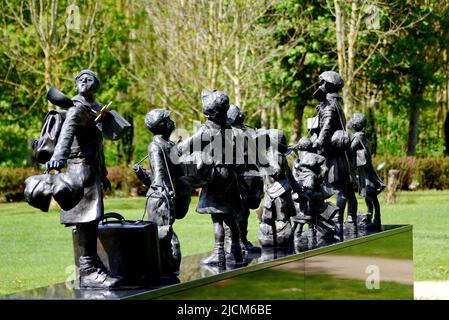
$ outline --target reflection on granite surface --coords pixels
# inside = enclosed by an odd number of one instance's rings
[[[17,293],[3,297],[7,299],[127,299],[132,298],[145,299],[340,299],[413,298],[412,230],[410,226],[384,226],[384,231],[377,234],[367,233],[362,227],[355,230],[345,230],[344,241],[333,245],[309,239],[303,248],[263,248],[262,253],[245,256],[245,266],[235,268],[230,266],[220,269],[208,266],[201,266],[200,262],[208,253],[199,254],[183,258],[178,277],[164,278],[159,282],[145,288],[117,290],[76,290],[71,282],[58,284]],[[367,268],[374,265],[380,269],[380,290],[368,290],[366,284]]]
[[[369,241],[337,250],[318,255],[305,259],[305,283],[306,299],[390,299],[413,299],[413,259],[412,232],[404,232],[392,236],[380,238],[375,241]]]

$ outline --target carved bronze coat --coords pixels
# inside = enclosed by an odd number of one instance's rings
[[[72,99],[74,104],[68,111],[53,155],[51,159],[60,161],[67,162],[67,173],[76,175],[81,179],[84,189],[84,195],[81,201],[69,211],[61,210],[61,223],[67,225],[90,222],[97,220],[102,217],[104,209],[101,183],[107,174],[104,162],[103,141],[101,126],[95,123],[96,112],[100,110],[101,106],[98,102],[90,103],[82,95],[77,95]]]

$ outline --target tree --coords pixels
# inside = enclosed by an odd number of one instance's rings
[[[448,10],[442,7],[437,10],[436,3],[428,5],[405,6],[399,14],[404,15],[404,10],[408,10],[406,23],[413,24],[414,28],[402,28],[398,36],[391,40],[382,48],[382,52],[377,57],[376,65],[380,65],[379,60],[386,61],[383,66],[375,70],[377,81],[384,91],[390,96],[389,100],[400,109],[405,109],[408,115],[408,126],[406,150],[406,155],[415,155],[418,139],[420,114],[426,107],[434,105],[434,96],[428,97],[427,92],[430,87],[437,84],[442,80],[438,72],[444,65],[443,55],[445,44],[448,40],[446,30]]]
[[[334,32],[331,17],[327,9],[317,5],[312,1],[284,0],[276,3],[271,10],[260,21],[260,25],[267,29],[265,42],[268,49],[278,54],[272,54],[265,71],[265,85],[269,93],[269,97],[277,106],[269,116],[278,120],[277,127],[284,128],[283,119],[293,123],[290,133],[290,140],[293,144],[298,141],[301,135],[304,111],[306,106],[311,106],[314,98],[312,94],[315,88],[319,74],[327,69],[331,69],[334,64],[335,58],[333,47]]]
[[[141,42],[141,46],[151,53],[152,59],[143,68],[151,71],[142,79],[150,89],[150,94],[147,98],[151,104],[171,109],[175,115],[176,119],[185,124],[202,118],[200,93],[205,88],[210,89],[217,88],[225,91],[230,95],[231,103],[238,104],[247,114],[251,122],[260,112],[257,110],[264,96],[264,88],[259,85],[258,74],[267,58],[260,55],[262,43],[255,30],[256,20],[271,7],[271,1],[260,0],[251,2],[243,1],[173,1],[169,3],[152,0],[146,0],[144,6],[155,37],[154,43],[148,44]]]
[[[414,16],[414,19],[409,19],[409,16],[402,11],[400,15],[391,14],[399,9],[407,11],[410,9],[408,4],[404,1],[395,1],[391,2],[351,0],[349,1],[337,0],[333,0],[333,10],[330,2],[328,2],[328,7],[335,17],[335,40],[338,59],[338,70],[344,81],[343,94],[343,106],[346,117],[353,113],[356,88],[357,82],[360,83],[357,79],[363,72],[365,67],[379,50],[383,43],[389,39],[397,37],[401,31],[413,28],[416,24],[425,19],[426,15]]]

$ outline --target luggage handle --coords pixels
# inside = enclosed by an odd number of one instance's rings
[[[118,221],[118,222],[122,223],[126,220],[124,218],[121,214],[114,212],[110,212],[105,214],[104,215],[101,222],[106,223],[109,221],[104,221],[111,218],[117,219]]]

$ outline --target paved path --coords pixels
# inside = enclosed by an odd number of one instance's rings
[[[445,281],[414,281],[414,293],[415,299],[420,300],[449,300],[449,280]]]

